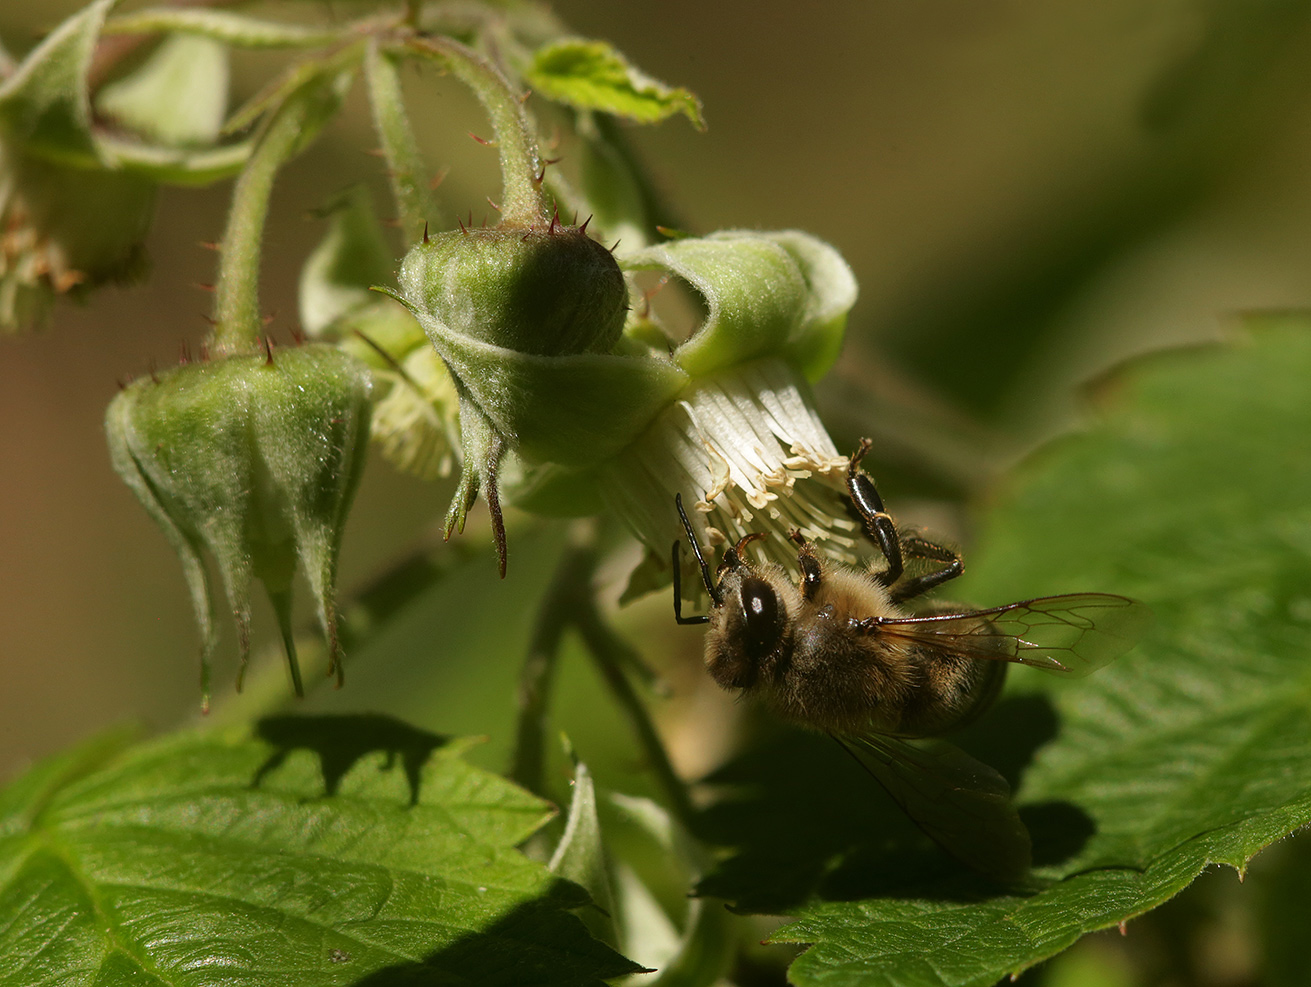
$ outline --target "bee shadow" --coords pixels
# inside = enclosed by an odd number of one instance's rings
[[[698,893],[723,898],[741,912],[784,914],[811,900],[857,900],[870,897],[929,897],[942,900],[972,901],[996,896],[1003,887],[969,870],[926,837],[873,778],[827,736],[766,726],[763,741],[704,779],[720,796],[698,816],[698,835],[730,851],[698,885]],[[982,723],[951,739],[979,759],[997,768],[1014,786],[1039,747],[1057,734],[1058,716],[1044,697],[1024,696],[1001,701]],[[1035,864],[1046,865],[1073,856],[1093,832],[1092,820],[1071,804],[1026,807],[1021,813],[1034,838]]]
[[[288,715],[267,717],[257,722],[256,735],[274,747],[274,751],[255,774],[250,787],[259,787],[265,778],[279,767],[297,750],[311,751],[319,757],[326,797],[336,795],[343,778],[355,763],[368,754],[379,751],[385,752],[387,758],[381,770],[391,770],[399,759],[408,783],[411,806],[418,802],[422,769],[434,751],[448,743],[450,738],[418,729],[391,717],[379,714],[352,714],[348,715]]]

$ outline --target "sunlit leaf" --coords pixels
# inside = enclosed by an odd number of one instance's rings
[[[585,904],[586,895],[513,849],[551,815],[548,805],[507,782],[463,763],[458,754],[466,746],[379,715],[266,718],[252,736],[185,733],[134,749],[97,744],[41,766],[0,794],[0,984],[27,987],[36,983],[210,985],[227,984],[392,985],[434,982],[595,985],[636,968],[589,936],[568,909]]]
[[[670,87],[646,75],[627,62],[623,55],[606,42],[577,39],[569,39],[548,44],[537,51],[525,74],[526,79],[535,91],[551,99],[580,108],[606,112],[644,123],[654,123],[680,112],[686,115],[697,129],[705,129],[700,102],[688,89]]]

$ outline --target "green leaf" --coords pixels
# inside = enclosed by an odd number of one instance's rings
[[[107,751],[103,742],[40,767],[0,795],[0,915],[1,984],[169,985],[268,984],[324,985],[428,983],[597,985],[636,967],[591,938],[566,910],[586,903],[585,894],[513,849],[551,816],[548,805],[505,781],[462,762],[463,745],[379,715],[272,718],[259,723],[254,736],[187,732],[139,747]]]
[[[657,123],[681,111],[699,131],[705,129],[700,100],[687,89],[670,87],[644,74],[627,62],[623,55],[605,41],[567,39],[548,44],[536,51],[524,77],[535,91],[553,100],[579,108],[606,112],[642,123]]]
[[[56,160],[85,166],[96,161],[98,156],[90,130],[90,111],[87,90],[87,74],[101,25],[114,0],[98,0],[66,20],[26,57],[17,70],[0,87],[0,118],[26,149]]]
[[[325,46],[341,40],[344,32],[267,21],[230,11],[205,9],[148,8],[112,18],[104,26],[105,33],[130,34],[146,34],[166,32],[184,33],[239,47],[259,49]]]
[[[1162,355],[1130,368],[1105,389],[1114,399],[1085,433],[1054,445],[1022,469],[989,518],[968,586],[951,594],[985,604],[1067,591],[1110,590],[1142,599],[1156,611],[1156,625],[1139,648],[1089,679],[1068,682],[1017,668],[1001,705],[961,738],[966,747],[1018,784],[1019,809],[1033,836],[1038,886],[1031,894],[1006,893],[956,869],[904,822],[877,792],[855,792],[859,775],[816,739],[796,738],[715,780],[756,783],[764,794],[747,794],[712,811],[708,824],[738,851],[702,888],[753,910],[788,910],[798,917],[772,939],[813,944],[790,970],[797,985],[985,985],[1061,951],[1085,933],[1130,919],[1173,897],[1213,862],[1243,868],[1256,852],[1311,821],[1311,674],[1311,459],[1301,454],[1311,427],[1311,318],[1253,321],[1251,338],[1233,346]]]
[[[104,87],[97,96],[96,105],[100,112],[149,139],[169,146],[209,144],[218,138],[226,112],[229,75],[226,52],[222,45],[206,38],[180,36],[166,39],[140,68],[127,77]]]

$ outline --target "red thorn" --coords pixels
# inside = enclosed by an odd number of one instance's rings
[[[427,244],[429,241],[429,224],[425,219],[425,224],[423,234],[423,243]]]
[[[198,245],[202,248],[217,251],[221,249],[221,245],[220,241],[198,241]]]
[[[618,246],[622,242],[620,238],[619,240],[616,240],[615,244],[609,248],[608,247],[609,252],[614,253]]]
[[[473,225],[472,216],[472,212],[471,207],[468,212],[467,219],[467,226],[472,227]]]
[[[191,358],[189,350],[185,341],[180,344],[179,351],[179,365],[186,365],[191,362]]]
[[[363,151],[366,155],[378,158],[385,158],[386,156],[385,151],[381,148],[367,148]]]
[[[1123,920],[1119,922],[1118,927],[1121,936],[1127,936],[1127,921]]]
[[[520,104],[525,104],[530,97],[532,93],[531,89],[527,89],[529,90],[525,90],[519,99]]]
[[[445,167],[429,180],[429,190],[434,191],[442,184],[449,173],[450,167]]]
[[[469,132],[468,136],[480,144],[487,146],[494,146],[494,142],[483,138],[471,132]]]
[[[381,221],[384,226],[388,228],[401,228],[403,224],[402,220],[397,217],[389,217]]]
[[[270,366],[273,365],[272,341],[270,336],[266,335],[264,337],[264,341],[267,357],[266,362],[266,366]]]
[[[202,342],[200,345],[199,350],[200,361],[204,363],[208,362],[210,358],[208,347],[206,343]]]
[[[594,215],[589,215],[588,217],[578,229],[580,233],[586,233],[587,228],[591,221]]]
[[[153,357],[148,364],[148,370],[153,383],[159,384],[158,378],[156,372],[156,365]]]
[[[193,283],[193,287],[203,291],[211,293],[215,291],[215,285],[208,283],[198,283]]]
[[[202,313],[200,316],[203,320],[207,322],[210,326],[215,327],[218,325],[218,320],[210,316],[206,315]]]
[[[553,234],[555,231],[557,223],[559,220],[558,207],[554,213],[550,221],[547,232]]]
[[[306,340],[306,335],[302,327],[298,325],[291,329],[291,335],[294,345],[299,346],[303,345]]]
[[[487,197],[487,201],[496,212],[500,213],[501,209],[494,201]]]
[[[116,378],[115,381],[117,385],[120,392],[126,390],[127,386],[121,378]]]
[[[261,322],[262,326],[267,327],[274,321],[278,313],[276,310],[262,317]]]
[[[487,227],[487,219],[485,215],[482,220],[481,227],[484,229],[488,228]]]
[[[462,220],[457,219],[457,223],[459,227],[462,234],[467,234],[467,230]]]

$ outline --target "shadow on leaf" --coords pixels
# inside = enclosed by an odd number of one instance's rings
[[[698,831],[705,840],[729,848],[730,854],[698,885],[698,893],[724,898],[744,912],[787,913],[812,900],[858,900],[871,897],[922,897],[967,901],[996,896],[999,886],[974,873],[941,850],[919,830],[873,778],[826,736],[779,729],[765,741],[715,772],[705,783],[721,790],[721,798],[700,814]],[[1014,786],[1038,748],[1056,735],[1058,722],[1054,709],[1044,697],[1025,696],[1004,700],[984,720],[953,740],[1002,773]],[[1070,857],[1092,833],[1092,821],[1072,804],[1053,803],[1021,810],[1034,838],[1036,862],[1045,865]]]
[[[481,987],[519,987],[530,984],[545,987],[603,987],[606,980],[644,971],[641,967],[590,936],[580,919],[569,912],[590,902],[585,891],[570,882],[557,880],[543,896],[522,904],[478,931],[465,933],[421,959],[385,967],[354,981],[352,987],[428,987],[439,984],[477,984]],[[334,957],[335,963],[350,963],[349,953]]]
[[[422,769],[434,751],[448,743],[450,738],[418,729],[392,717],[378,714],[350,714],[352,715],[276,716],[259,720],[255,735],[276,748],[251,781],[256,788],[296,750],[307,750],[319,755],[326,796],[335,796],[343,777],[360,758],[377,751],[385,752],[387,757],[383,770],[391,770],[399,757],[409,786],[411,806],[418,803]]]

